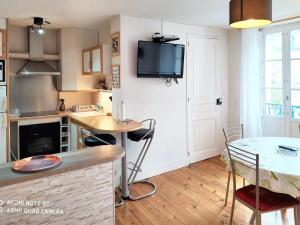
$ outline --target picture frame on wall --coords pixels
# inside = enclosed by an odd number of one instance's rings
[[[115,88],[120,88],[120,65],[112,65],[112,87]]]
[[[115,32],[117,33],[113,33],[111,36],[112,40],[112,54],[113,58],[115,56],[119,56],[120,54],[120,32]]]

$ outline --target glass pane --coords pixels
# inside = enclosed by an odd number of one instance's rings
[[[291,88],[294,89],[300,89],[300,60],[292,60],[291,63]]]
[[[266,35],[265,46],[265,56],[267,60],[282,59],[282,33],[272,33]]]
[[[101,53],[100,48],[98,48],[93,50],[92,51],[92,72],[98,73],[96,72],[101,72]]]
[[[274,89],[267,88],[266,91],[266,115],[275,116],[283,116],[283,111],[284,113],[283,107],[282,92],[282,88]]]
[[[291,58],[293,59],[294,58],[300,58],[300,30],[293,30],[292,32],[291,30],[290,37],[291,54]]]
[[[270,62],[266,62],[265,73],[265,86],[268,88],[282,88],[282,62],[280,61],[274,61]]]
[[[300,119],[300,90],[292,90],[291,93],[291,118],[298,119]]]

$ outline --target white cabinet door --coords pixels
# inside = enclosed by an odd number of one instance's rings
[[[2,113],[2,115],[0,112],[0,164],[8,162],[7,161],[7,156],[6,137],[7,119],[6,114]]]
[[[218,40],[213,38],[209,38],[195,35],[191,35],[188,37],[187,62],[188,96],[188,145],[190,157],[190,163],[192,163],[218,155],[220,153],[217,147],[218,145],[219,118],[216,105],[218,73],[218,56],[217,52],[218,48]]]

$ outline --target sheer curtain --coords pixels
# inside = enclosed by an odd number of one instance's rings
[[[241,121],[244,125],[244,131],[246,137],[256,137],[262,135],[261,112],[261,80],[261,33],[256,29],[246,29],[242,31],[241,56],[241,91],[240,95],[241,99],[241,106],[240,117]]]

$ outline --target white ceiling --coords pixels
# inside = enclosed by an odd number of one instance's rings
[[[83,27],[96,29],[102,23],[108,20],[111,16],[121,14],[140,17],[156,19],[162,19],[166,21],[211,27],[228,27],[228,14],[229,0],[0,0],[0,17],[15,19],[12,23],[23,25],[30,25],[32,16],[41,16],[46,18],[53,23],[52,27]],[[300,0],[273,0],[273,19],[277,19],[290,16],[300,15]]]

